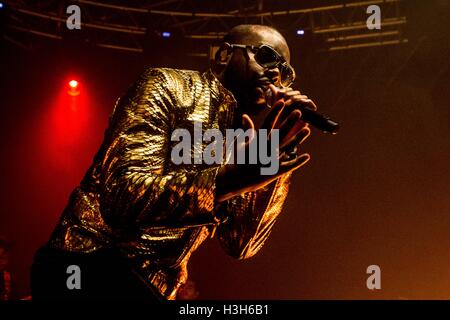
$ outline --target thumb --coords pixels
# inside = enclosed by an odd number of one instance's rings
[[[243,114],[242,119],[242,125],[244,130],[250,129],[254,129],[254,124],[252,120],[247,114]]]
[[[255,126],[253,121],[247,114],[243,114],[242,119],[242,126],[244,131],[246,131],[250,129],[250,133],[249,138],[246,144],[248,144],[247,145],[251,143],[255,136]]]

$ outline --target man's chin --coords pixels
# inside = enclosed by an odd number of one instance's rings
[[[265,93],[262,88],[258,87],[255,88],[251,89],[250,89],[246,92],[248,93],[243,96],[243,99],[239,100],[242,104],[243,109],[242,109],[244,113],[253,114],[258,113],[263,110],[267,108],[266,98],[265,97]]]

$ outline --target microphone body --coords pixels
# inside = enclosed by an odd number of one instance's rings
[[[339,124],[328,117],[323,115],[312,109],[303,105],[294,103],[294,107],[299,109],[302,114],[301,119],[305,122],[326,133],[337,134],[338,130],[339,130],[340,126]]]

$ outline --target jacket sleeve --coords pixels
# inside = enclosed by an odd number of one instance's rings
[[[217,232],[218,238],[224,250],[231,256],[238,259],[245,259],[254,256],[261,248],[268,237],[281,211],[289,190],[290,174],[286,174],[277,179],[266,187],[253,192],[249,192],[232,198],[222,204],[219,209],[224,217],[228,217],[226,221],[219,225]]]
[[[99,173],[100,197],[100,209],[106,222],[112,226],[127,226],[180,225],[213,220],[215,189],[215,183],[218,167],[193,170],[167,170],[166,162],[170,153],[169,146],[174,110],[176,104],[170,79],[159,69],[148,69],[141,77],[118,102],[110,119],[110,125],[106,134],[109,138],[106,143]]]

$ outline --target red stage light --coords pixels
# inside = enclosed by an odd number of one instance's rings
[[[80,93],[80,83],[76,80],[73,79],[68,82],[68,94],[74,97],[79,95]]]
[[[76,88],[78,85],[78,81],[74,80],[72,80],[69,82],[69,86],[72,88]]]

